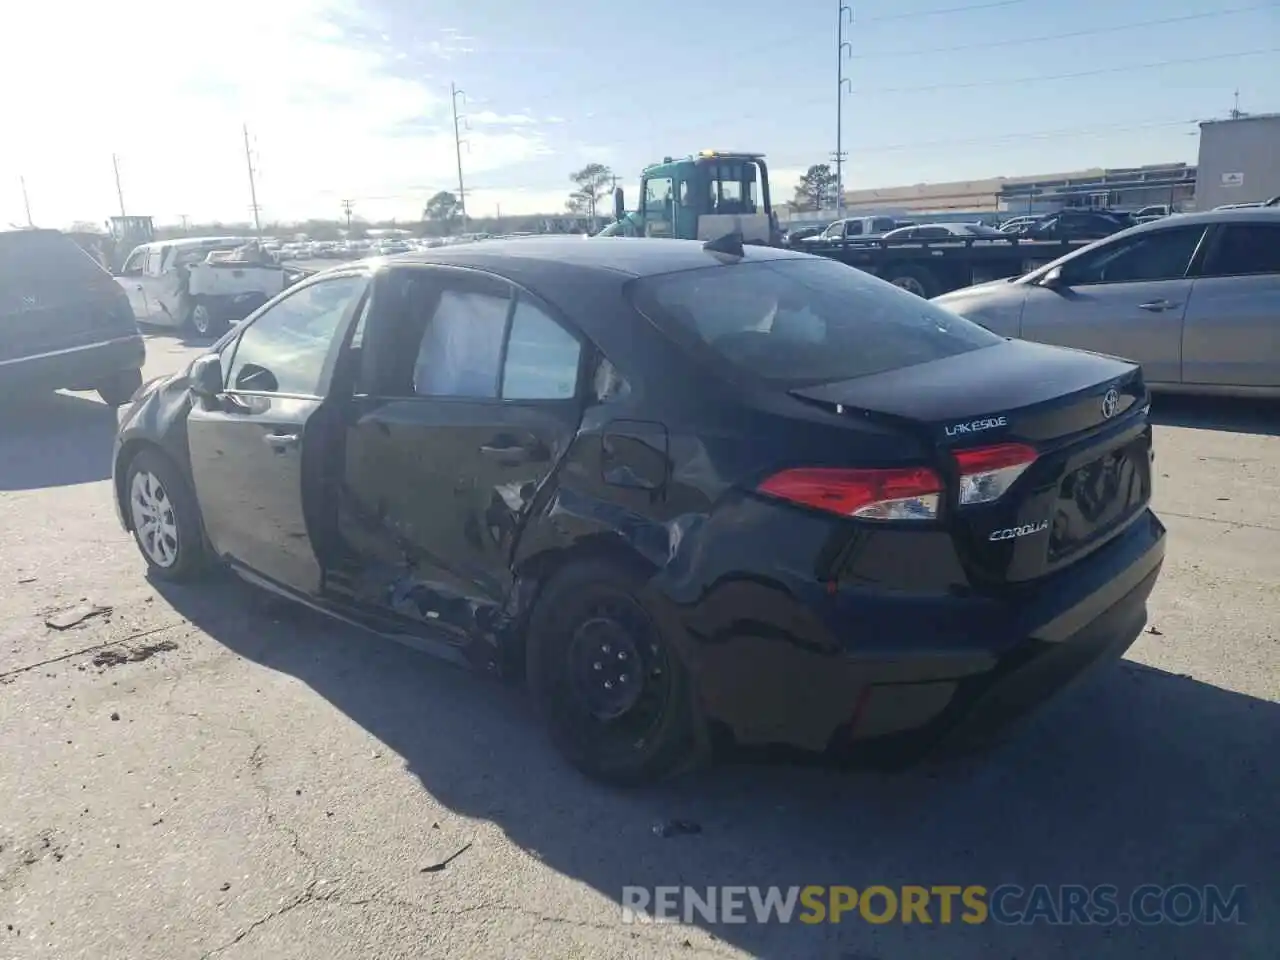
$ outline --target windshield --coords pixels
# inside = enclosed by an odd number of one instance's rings
[[[933,361],[1003,342],[1000,337],[971,322],[859,270],[834,261],[803,258],[740,263],[639,279],[630,286],[634,304],[644,315],[683,345],[713,362],[758,379],[793,386],[848,379]]]

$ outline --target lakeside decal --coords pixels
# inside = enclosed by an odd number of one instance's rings
[[[1007,416],[1001,415],[996,417],[984,418],[952,425],[945,428],[946,436],[951,437],[961,436],[1006,426],[1008,425]]]

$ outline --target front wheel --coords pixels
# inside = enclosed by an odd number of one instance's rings
[[[158,451],[147,449],[141,451],[130,461],[125,476],[128,515],[135,541],[153,576],[175,582],[193,579],[205,569],[207,559],[197,502],[188,485],[172,461]]]
[[[532,697],[557,746],[579,770],[598,780],[619,785],[634,785],[659,780],[681,771],[700,758],[689,676],[673,645],[641,599],[641,579],[611,563],[573,564],[559,571],[541,592],[530,620],[527,644],[527,674]]]
[[[205,338],[215,338],[225,331],[226,325],[222,319],[216,316],[207,303],[198,300],[192,306],[190,312],[190,324],[195,333]]]

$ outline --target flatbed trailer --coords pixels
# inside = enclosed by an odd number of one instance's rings
[[[953,290],[979,283],[1022,275],[1096,241],[1092,240],[1024,240],[1014,237],[955,237],[929,240],[898,240],[868,239],[821,242],[807,241],[792,247],[800,251],[837,260],[870,273],[925,298],[931,298]]]

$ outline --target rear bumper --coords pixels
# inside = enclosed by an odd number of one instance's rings
[[[117,374],[141,369],[145,361],[145,346],[142,335],[136,333],[80,345],[0,361],[0,387],[7,389],[91,389]]]
[[[1165,529],[1148,510],[1113,541],[1062,572],[1002,598],[936,595],[905,596],[882,591],[815,591],[806,596],[737,597],[734,636],[694,637],[689,654],[704,715],[740,745],[789,747],[894,765],[911,762],[931,752],[969,749],[1026,716],[1092,668],[1121,657],[1139,635],[1146,621],[1146,602],[1161,569],[1165,552]],[[750,607],[770,603],[765,626]]]

